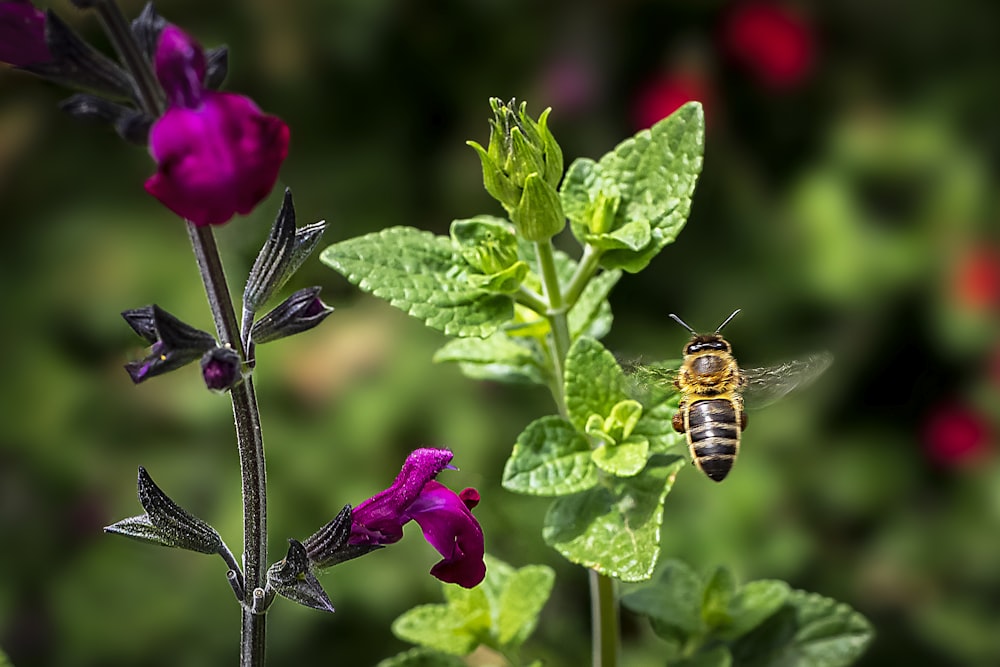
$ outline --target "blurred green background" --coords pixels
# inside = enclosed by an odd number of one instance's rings
[[[838,362],[811,390],[751,416],[739,465],[722,486],[686,468],[667,502],[662,552],[706,570],[725,562],[745,579],[774,578],[847,602],[871,619],[879,633],[862,665],[1000,665],[1000,463],[1000,237],[998,229],[1000,6],[990,0],[743,4],[719,1],[623,2],[272,0],[162,2],[159,10],[210,46],[228,42],[232,50],[228,88],[246,93],[292,126],[292,148],[281,177],[294,190],[300,224],[326,218],[328,243],[402,223],[445,234],[451,219],[500,210],[482,189],[479,163],[465,140],[487,141],[488,96],[525,99],[533,115],[552,105],[550,124],[567,157],[596,157],[691,97],[704,101],[708,120],[705,166],[687,229],[641,275],[625,277],[611,297],[617,321],[605,344],[625,357],[675,358],[687,334],[665,316],[674,311],[697,329],[711,330],[737,306],[745,310],[725,331],[745,367],[769,364],[821,349],[832,349]],[[133,488],[140,463],[171,496],[214,524],[238,553],[241,533],[238,473],[228,398],[206,393],[193,367],[134,388],[120,366],[143,350],[117,313],[152,301],[205,329],[211,325],[183,227],[141,189],[152,161],[104,128],[78,125],[55,110],[65,91],[0,68],[0,300],[0,572],[0,644],[16,665],[233,665],[240,619],[220,561],[104,536],[100,527],[140,511]],[[512,564],[547,563],[559,571],[556,589],[527,653],[557,667],[589,663],[587,576],[542,545],[539,525],[548,501],[516,496],[499,487],[501,468],[520,429],[553,408],[544,390],[472,382],[429,359],[444,339],[311,261],[287,290],[318,283],[337,312],[315,331],[259,351],[258,384],[267,447],[272,559],[283,556],[287,537],[304,538],[346,503],[356,503],[389,484],[408,450],[423,445],[450,445],[461,469],[442,478],[451,487],[478,486],[488,551]],[[402,543],[322,576],[338,612],[330,617],[279,601],[269,614],[269,664],[369,665],[405,647],[388,632],[391,620],[414,604],[439,601],[438,583],[426,574],[436,555],[414,529]],[[239,287],[277,209],[279,189],[256,213],[218,230],[231,280]],[[626,665],[660,665],[656,641],[642,621],[625,615]],[[53,5],[84,34],[105,46],[95,21],[64,3]]]

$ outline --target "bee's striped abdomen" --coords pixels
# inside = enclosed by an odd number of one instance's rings
[[[686,430],[692,458],[698,467],[712,480],[720,482],[725,478],[733,466],[739,447],[740,430],[738,425],[739,419],[738,408],[733,400],[721,398],[695,401],[688,407],[686,415]]]

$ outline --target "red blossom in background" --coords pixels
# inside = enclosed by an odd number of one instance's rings
[[[816,48],[816,40],[812,27],[803,17],[780,5],[764,2],[754,2],[738,6],[730,12],[724,23],[722,37],[726,50],[758,76],[764,84],[776,89],[785,89],[793,87],[803,81],[813,68]]]
[[[50,60],[51,56],[45,41],[45,14],[26,0],[0,1],[0,61],[21,67]]]
[[[146,190],[174,212],[199,226],[225,223],[237,213],[247,215],[272,190],[288,150],[289,128],[280,118],[264,114],[249,98],[235,94],[215,92],[204,87],[205,57],[201,46],[177,27],[169,26],[162,31],[156,56],[156,73],[168,100],[168,109],[151,128],[149,144],[150,152],[158,166],[158,171],[145,184]]]
[[[954,295],[959,304],[973,310],[986,310],[1000,305],[1000,249],[988,246],[969,249],[960,260],[954,279]]]
[[[983,414],[961,405],[946,405],[933,412],[925,424],[924,437],[927,454],[934,462],[949,466],[958,466],[978,462],[988,451],[991,437],[990,428]]]
[[[635,126],[641,129],[650,127],[657,122],[668,116],[689,101],[701,102],[708,118],[713,96],[710,83],[700,69],[691,68],[665,73],[649,81],[637,93],[633,108],[633,115]]]

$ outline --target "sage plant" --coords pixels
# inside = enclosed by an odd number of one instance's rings
[[[682,438],[670,425],[678,406],[676,391],[646,392],[630,381],[615,357],[600,341],[613,325],[609,294],[624,274],[640,272],[677,238],[686,223],[703,157],[704,124],[701,106],[693,102],[620,144],[597,161],[581,157],[564,170],[563,153],[549,126],[550,109],[533,119],[524,105],[493,99],[488,144],[471,143],[482,165],[484,186],[507,213],[455,220],[447,237],[401,226],[338,242],[322,251],[321,260],[356,284],[453,338],[438,351],[435,360],[457,362],[470,378],[547,386],[555,411],[525,426],[501,474],[506,490],[553,499],[544,519],[543,542],[590,574],[594,665],[612,667],[620,663],[619,604],[647,617],[662,640],[662,662],[682,667],[775,664],[832,667],[851,664],[872,638],[869,623],[846,605],[769,580],[739,584],[725,565],[704,573],[660,554],[670,549],[659,540],[667,497],[687,463]],[[222,557],[241,617],[240,664],[263,665],[266,613],[278,595],[321,612],[334,609],[315,573],[400,541],[405,524],[414,521],[442,559],[429,572],[444,584],[445,603],[419,606],[397,619],[392,631],[419,647],[383,661],[383,667],[460,666],[471,652],[484,649],[496,664],[539,665],[521,656],[555,581],[552,569],[541,565],[512,566],[486,554],[483,530],[471,510],[481,501],[475,488],[454,492],[436,479],[453,466],[450,448],[415,448],[388,488],[341,511],[306,539],[291,538],[284,559],[269,562],[263,431],[254,388],[255,347],[313,329],[332,313],[315,286],[299,289],[264,312],[320,242],[325,222],[298,226],[289,190],[244,284],[237,316],[212,229],[256,208],[273,188],[290,144],[289,127],[242,95],[220,91],[229,60],[226,47],[205,50],[184,30],[160,17],[151,5],[129,23],[112,0],[73,0],[99,16],[118,55],[115,60],[88,45],[52,12],[41,12],[26,0],[0,1],[0,61],[79,91],[61,105],[71,116],[105,122],[125,140],[149,149],[156,171],[145,183],[146,191],[180,218],[192,246],[216,329],[202,332],[156,302],[123,311],[126,324],[149,345],[148,354],[124,367],[136,384],[198,361],[206,389],[230,394],[242,477],[244,530],[242,558],[237,558],[218,531],[161,490],[145,467],[138,466],[138,497],[144,513],[112,523],[105,531],[143,542]],[[567,254],[553,244],[567,222],[579,253]],[[621,596],[620,585],[645,583]]]
[[[77,7],[97,12],[118,54],[117,62],[90,46],[52,12],[43,12],[25,0],[0,1],[0,61],[79,91],[61,105],[73,117],[104,121],[126,140],[147,147],[157,170],[145,183],[146,191],[178,216],[190,239],[217,331],[200,331],[156,303],[129,309],[121,313],[129,327],[150,346],[145,357],[124,365],[136,385],[198,360],[206,389],[231,395],[242,478],[244,537],[242,560],[236,558],[217,530],[182,507],[157,486],[145,468],[138,467],[138,497],[145,513],[116,522],[104,530],[148,543],[221,556],[242,617],[240,664],[263,665],[265,645],[265,614],[277,595],[328,613],[335,609],[313,572],[366,554],[401,540],[404,524],[414,520],[442,558],[430,573],[445,582],[472,588],[485,578],[484,536],[471,510],[480,500],[474,488],[457,493],[435,480],[451,464],[452,450],[441,448],[418,448],[407,457],[398,476],[387,489],[342,511],[310,537],[300,541],[290,537],[287,555],[268,567],[266,497],[263,432],[253,383],[256,346],[313,329],[334,311],[319,298],[319,286],[297,290],[263,315],[262,311],[317,246],[327,224],[323,222],[297,227],[291,192],[287,190],[279,213],[244,284],[241,317],[236,314],[212,228],[253,211],[274,187],[289,145],[290,129],[280,118],[264,113],[246,96],[217,90],[227,74],[228,51],[224,46],[206,52],[191,35],[159,16],[150,3],[130,24],[112,0],[76,0]]]

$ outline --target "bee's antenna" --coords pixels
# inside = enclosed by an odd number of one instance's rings
[[[668,316],[686,329],[693,335],[697,336],[697,332],[696,332],[688,325],[675,314],[672,313]]]
[[[741,309],[736,309],[717,329],[715,333],[719,334],[724,327],[739,313],[741,312]]]

